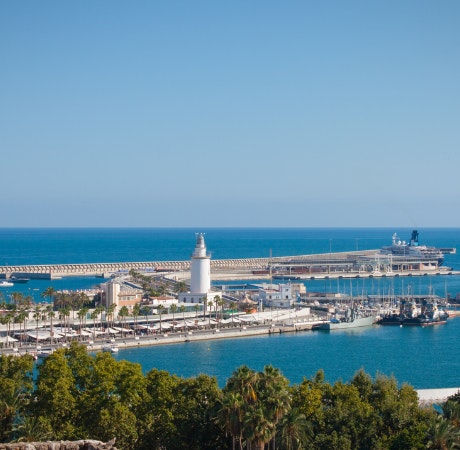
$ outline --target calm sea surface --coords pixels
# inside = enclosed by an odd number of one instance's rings
[[[460,318],[449,320],[446,325],[430,328],[406,328],[378,327],[329,333],[314,332],[170,345],[166,346],[121,350],[117,357],[140,363],[145,371],[155,367],[183,376],[205,373],[216,376],[222,386],[236,367],[245,364],[259,371],[267,363],[279,367],[292,383],[300,382],[304,376],[310,377],[322,367],[329,381],[340,379],[347,381],[362,367],[374,377],[377,372],[395,376],[401,382],[408,382],[417,388],[460,387]],[[206,244],[214,259],[257,257],[294,255],[380,248],[391,243],[391,235],[396,231],[401,239],[409,240],[411,229],[0,229],[0,265],[139,261],[188,260],[194,248],[196,232],[205,232]],[[407,292],[424,293],[430,290],[441,296],[448,294],[454,297],[460,290],[460,276],[428,276],[391,279],[305,281],[309,291],[330,291],[375,294]],[[49,285],[59,289],[80,289],[94,287],[103,280],[95,278],[80,277],[57,280],[32,280],[26,284],[0,290],[7,300],[13,291],[19,291],[32,296],[35,301],[43,301],[40,295]],[[460,247],[460,229],[420,229],[420,243],[442,247]],[[446,255],[445,265],[460,271],[460,254]]]

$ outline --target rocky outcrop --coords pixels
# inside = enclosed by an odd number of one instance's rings
[[[0,444],[0,450],[117,450],[114,445],[115,441],[114,439],[106,443],[94,440],[65,441],[53,442],[40,442],[22,443]]]

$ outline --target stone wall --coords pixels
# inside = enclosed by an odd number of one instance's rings
[[[0,450],[117,450],[114,444],[115,440],[105,443],[94,440],[81,440],[77,441],[70,441],[48,442],[34,442],[28,443],[24,442],[22,443],[0,444]]]

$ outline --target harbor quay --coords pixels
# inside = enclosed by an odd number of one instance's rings
[[[213,279],[264,279],[275,278],[305,280],[311,279],[346,278],[361,278],[404,276],[448,275],[459,275],[460,271],[456,271],[449,267],[440,266],[434,261],[412,256],[381,255],[378,250],[358,251],[263,258],[222,259],[209,261]],[[55,279],[67,277],[89,276],[107,278],[119,275],[127,274],[132,270],[139,271],[146,274],[159,275],[187,272],[191,270],[191,261],[149,261],[141,262],[86,263],[80,264],[60,264],[0,266],[0,279]]]

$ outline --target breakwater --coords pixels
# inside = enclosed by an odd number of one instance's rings
[[[246,278],[262,278],[277,277],[296,279],[376,277],[423,275],[460,274],[447,267],[439,267],[433,264],[426,264],[419,259],[411,257],[395,258],[383,258],[376,249],[360,251],[273,257],[226,259],[210,260],[213,279]],[[190,270],[190,260],[177,261],[118,262],[108,263],[56,264],[0,266],[0,278],[11,279],[11,278],[50,279],[78,276],[108,277],[119,274],[128,274],[130,270],[154,274],[162,274],[176,272],[185,272]]]

